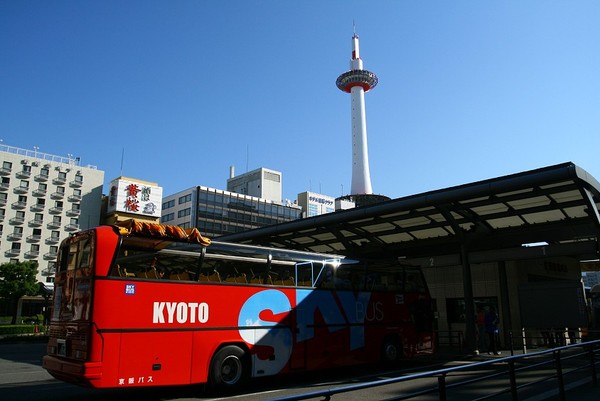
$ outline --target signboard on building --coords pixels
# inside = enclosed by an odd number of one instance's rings
[[[146,216],[161,217],[162,195],[162,187],[156,186],[146,182],[123,179],[116,179],[111,182],[107,211],[109,213],[118,212],[122,212]]]

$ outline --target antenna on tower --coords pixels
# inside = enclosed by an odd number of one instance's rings
[[[356,30],[355,21],[353,18],[353,32],[356,37]]]

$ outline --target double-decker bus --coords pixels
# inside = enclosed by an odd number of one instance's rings
[[[418,268],[402,265],[396,261],[363,261],[339,256],[211,241],[202,237],[196,229],[131,221],[120,226],[103,226],[74,234],[60,244],[47,349],[42,366],[55,378],[97,388],[179,385],[204,383],[223,389],[233,389],[249,378],[379,361],[391,362],[434,352],[434,340],[431,301],[422,273]]]

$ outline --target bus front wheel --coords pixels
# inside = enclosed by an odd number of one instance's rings
[[[233,345],[229,345],[224,347],[217,351],[212,360],[210,372],[211,385],[222,390],[238,388],[245,379],[245,354],[244,350],[237,346]]]

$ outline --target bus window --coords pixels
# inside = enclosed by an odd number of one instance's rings
[[[334,285],[337,290],[346,290],[359,291],[365,289],[365,273],[363,269],[357,265],[353,265],[341,264],[335,271],[335,278]]]
[[[297,282],[297,286],[302,287],[312,287],[315,281],[324,265],[324,263],[318,262],[300,262],[295,264],[295,269]]]

